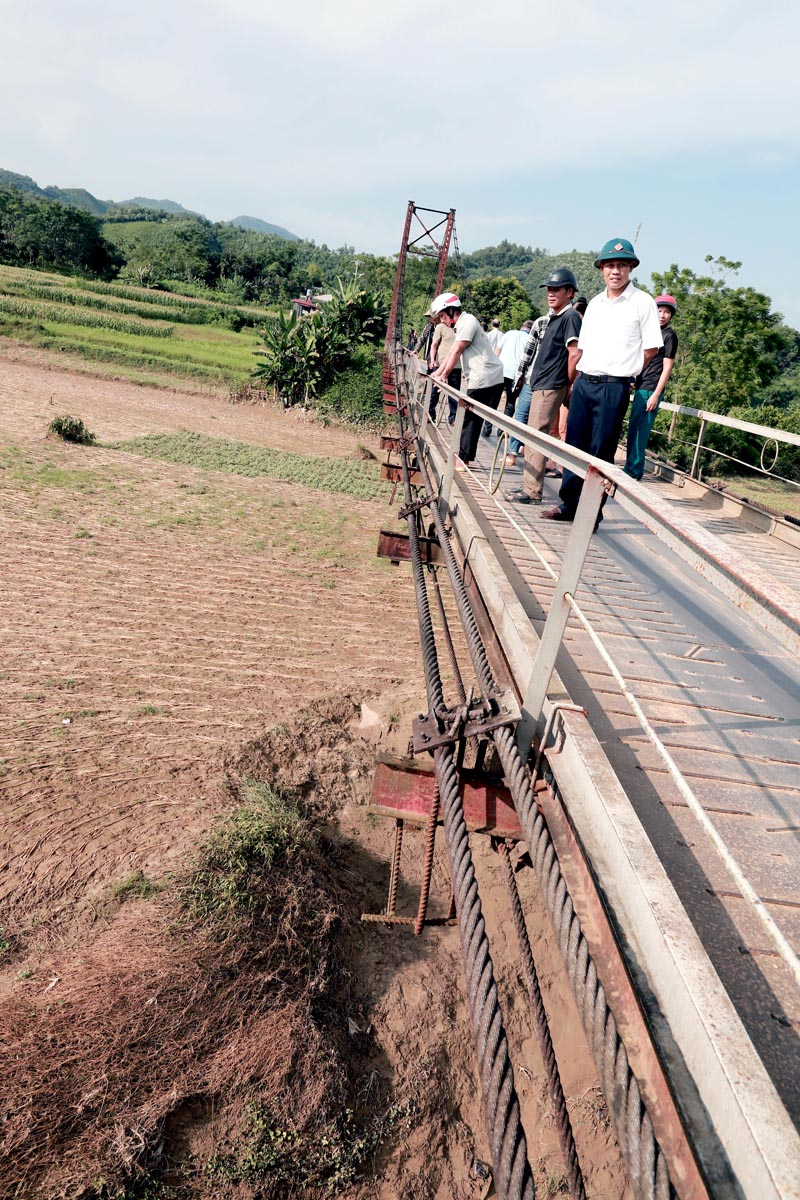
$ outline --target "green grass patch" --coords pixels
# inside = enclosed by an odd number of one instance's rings
[[[307,1196],[334,1197],[358,1179],[361,1169],[374,1158],[381,1147],[399,1127],[409,1127],[418,1111],[416,1101],[411,1100],[375,1110],[367,1120],[357,1121],[352,1109],[346,1108],[328,1120],[300,1130],[275,1106],[252,1103],[247,1108],[248,1128],[235,1153],[215,1156],[207,1165],[206,1174],[213,1180],[235,1185],[269,1183],[269,1196],[302,1194]]]
[[[720,484],[729,490],[732,494],[755,501],[776,512],[800,519],[800,487],[792,484],[755,475],[735,474],[716,474],[705,479],[708,484]]]
[[[346,495],[359,499],[376,500],[386,495],[386,483],[380,479],[380,468],[377,463],[345,459],[335,459],[284,452],[231,440],[186,431],[176,434],[154,434],[115,444],[113,448],[145,457],[235,475],[250,477],[267,477],[278,481],[300,484],[311,489]]]
[[[150,880],[140,869],[135,869],[127,876],[112,887],[112,897],[122,903],[130,899],[146,899],[158,893],[160,889],[158,885]]]
[[[102,490],[113,490],[114,485],[108,468],[80,468],[64,467],[52,461],[38,462],[14,447],[0,450],[0,487],[21,487],[24,491],[38,492],[45,488],[54,488],[87,494]]]
[[[178,322],[214,324],[257,325],[273,314],[271,310],[259,305],[228,300],[222,295],[210,293],[206,296],[196,297],[187,292],[145,288],[126,283],[85,279],[81,277],[0,265],[0,294],[25,297],[31,299],[49,299],[61,303],[90,305],[107,312],[127,312],[145,317],[157,316],[157,309],[169,313],[169,319]]]
[[[256,909],[271,907],[270,877],[273,871],[286,868],[293,859],[309,851],[314,843],[312,828],[294,801],[276,794],[265,784],[245,781],[242,787],[242,804],[218,829],[207,842],[196,868],[188,878],[182,890],[182,901],[185,913],[189,918],[214,927],[226,924],[230,917],[252,916]]]
[[[0,314],[36,323],[63,324],[70,326],[95,328],[136,335],[145,335],[155,338],[168,338],[173,336],[174,326],[137,318],[98,312],[92,309],[84,309],[78,305],[58,304],[45,301],[31,301],[0,294]]]

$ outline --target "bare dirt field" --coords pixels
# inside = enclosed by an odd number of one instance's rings
[[[405,749],[410,716],[425,705],[411,576],[374,558],[377,529],[395,521],[387,505],[260,478],[245,478],[145,459],[102,444],[143,434],[188,430],[298,453],[346,458],[363,454],[355,435],[266,407],[233,406],[218,396],[146,388],[58,369],[36,353],[17,347],[0,359],[0,712],[0,1015],[6,1067],[0,1070],[0,1197],[165,1198],[170,1197],[335,1195],[423,1200],[484,1196],[486,1185],[470,1176],[473,1159],[488,1159],[456,929],[431,929],[422,936],[358,923],[359,912],[384,906],[391,829],[365,814],[375,751]],[[315,812],[317,871],[308,873],[305,908],[284,908],[278,933],[295,956],[291,968],[263,955],[256,926],[241,945],[175,933],[171,898],[218,819],[236,809],[240,779],[261,780]],[[520,872],[520,883],[590,1196],[610,1200],[629,1196],[617,1150],[549,928],[539,913],[531,871]],[[499,864],[485,843],[475,847],[488,927],[498,946],[498,971],[539,1196],[564,1190],[557,1142],[518,974]],[[250,1096],[267,1078],[298,1128],[323,1101],[388,1115],[353,1170],[329,1171],[325,1190],[291,1180],[270,1132],[270,1154],[253,1151]],[[100,445],[71,446],[45,436],[50,419],[65,412],[81,417]],[[413,912],[423,835],[413,835],[399,903]],[[434,870],[434,911],[447,909],[450,882],[442,855]],[[233,1166],[232,1149],[248,1128],[252,1153]],[[323,915],[311,932],[318,959],[303,931],[311,909]]]

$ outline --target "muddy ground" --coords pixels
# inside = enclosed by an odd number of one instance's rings
[[[4,725],[0,748],[0,1004],[10,1015],[28,1012],[40,1020],[83,997],[84,1057],[92,1063],[92,1003],[101,1029],[107,997],[97,981],[137,979],[165,956],[162,895],[126,898],[130,879],[160,882],[180,875],[218,818],[232,808],[231,768],[267,736],[274,778],[316,804],[334,826],[340,847],[336,863],[348,901],[340,938],[348,975],[348,1027],[369,1103],[386,1106],[393,1095],[414,1098],[343,1196],[427,1200],[483,1196],[486,1187],[469,1177],[474,1158],[488,1160],[456,929],[436,928],[422,934],[357,923],[358,911],[378,911],[384,903],[392,829],[366,813],[371,765],[378,750],[403,751],[424,696],[413,591],[407,569],[375,560],[376,530],[395,521],[388,506],[278,483],[168,465],[101,447],[68,446],[45,435],[53,415],[79,415],[102,443],[153,432],[191,430],[302,453],[344,457],[363,454],[365,438],[319,426],[308,416],[228,403],[222,396],[152,389],[71,372],[20,346],[0,354],[0,708]],[[614,1200],[630,1195],[551,932],[539,908],[532,871],[521,870],[519,880],[590,1197]],[[561,1164],[538,1051],[526,1014],[499,864],[484,841],[473,841],[539,1196],[563,1189]],[[4,1098],[0,1140],[2,1197],[108,1196],[101,1163],[132,1152],[130,1144],[103,1144],[96,1162],[74,1156],[67,1121],[63,1144],[33,1143],[24,1085]],[[235,1125],[193,1110],[185,1097],[162,1129],[163,1153],[209,1155]],[[37,1042],[34,1064],[78,1110],[65,1080],[57,1037]],[[400,911],[414,911],[423,835],[408,834]],[[284,1019],[247,1034],[291,1049],[304,1030],[287,1009]],[[434,874],[432,911],[447,910],[450,880],[441,847]],[[168,1111],[171,1063],[165,1054],[159,1082]],[[219,1179],[191,1195],[225,1195]],[[229,1195],[260,1195],[241,1183]]]

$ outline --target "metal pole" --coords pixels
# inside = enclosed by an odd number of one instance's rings
[[[702,418],[690,472],[690,478],[698,478],[697,470],[700,452],[703,444],[707,421]]]
[[[455,468],[455,464],[459,455],[462,431],[466,413],[466,406],[463,400],[459,398],[452,434],[448,457],[440,491],[439,505],[443,521],[446,517],[449,506],[450,496]]]
[[[605,490],[603,477],[596,468],[590,467],[587,472],[567,549],[543,631],[527,690],[522,705],[522,718],[517,728],[517,744],[522,761],[527,761],[536,727],[540,716],[570,611],[566,596],[576,591]]]
[[[401,331],[397,328],[400,299],[403,286],[409,234],[412,216],[415,206],[413,201],[409,200],[400,250],[398,256],[398,261],[386,335],[385,350],[389,352],[395,340],[402,340],[400,336]]]
[[[446,267],[455,219],[455,209],[451,209],[448,214],[445,232],[440,246],[435,293],[437,295],[442,292]]]
[[[673,440],[678,415],[677,411],[672,413],[667,436],[668,444]]]

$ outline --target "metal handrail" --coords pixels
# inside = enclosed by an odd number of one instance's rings
[[[715,586],[738,607],[744,611],[793,654],[800,658],[800,597],[754,563],[748,561],[689,517],[673,510],[666,511],[649,497],[648,490],[619,468],[526,425],[470,398],[466,393],[437,382],[439,391],[455,399],[459,407],[443,489],[444,499],[448,500],[450,483],[464,412],[470,410],[522,442],[533,447],[584,479],[591,469],[601,477],[605,490],[614,493],[618,501],[685,562]],[[431,386],[431,379],[416,356],[401,348],[403,365],[413,367],[416,388],[421,383]],[[422,410],[428,421],[427,401]],[[792,440],[798,435],[786,434]]]
[[[710,423],[721,425],[757,435],[768,439],[785,443],[800,447],[800,435],[787,431],[759,425],[704,410],[700,410],[674,403],[662,401],[660,405],[660,411],[666,410],[681,415],[691,416]]]
[[[677,416],[682,415],[693,417],[700,422],[698,433],[694,446],[692,462],[688,474],[691,479],[700,479],[700,453],[704,452],[728,459],[759,473],[786,483],[798,485],[784,476],[764,467],[763,458],[766,445],[770,442],[775,442],[774,466],[780,452],[779,442],[792,446],[800,446],[800,435],[787,431],[759,425],[707,411],[668,402],[663,402],[660,407],[674,414],[667,433],[660,431],[671,443],[674,432]],[[714,424],[744,432],[764,439],[761,457],[761,466],[757,467],[733,456],[704,445],[707,424]]]

